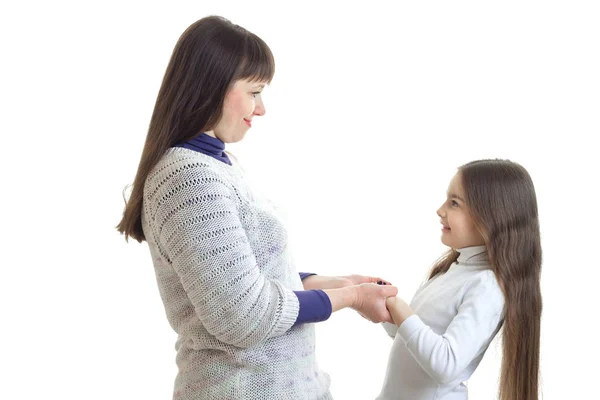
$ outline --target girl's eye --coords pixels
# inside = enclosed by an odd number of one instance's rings
[[[261,92],[252,92],[253,97],[257,97]]]
[[[451,200],[451,206],[454,207],[458,207],[459,205],[455,200]]]

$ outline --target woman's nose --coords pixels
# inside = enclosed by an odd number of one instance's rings
[[[255,107],[253,114],[257,116],[261,116],[265,115],[266,111],[264,104],[261,97],[256,98]]]

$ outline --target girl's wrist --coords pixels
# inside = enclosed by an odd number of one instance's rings
[[[399,297],[391,297],[386,300],[386,305],[391,315],[395,325],[399,327],[404,321],[414,314],[410,306],[403,300]]]

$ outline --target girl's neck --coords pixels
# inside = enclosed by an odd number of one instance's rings
[[[486,263],[489,261],[485,245],[481,245],[479,246],[472,246],[456,249],[455,249],[459,254],[457,261],[457,263],[462,264],[466,264],[470,265],[475,264],[481,264]]]

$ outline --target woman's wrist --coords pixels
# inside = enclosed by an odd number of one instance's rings
[[[332,307],[332,312],[333,312],[349,307],[351,308],[355,306],[357,299],[357,286],[347,286],[347,287],[328,289],[323,290],[328,296],[330,300]]]

